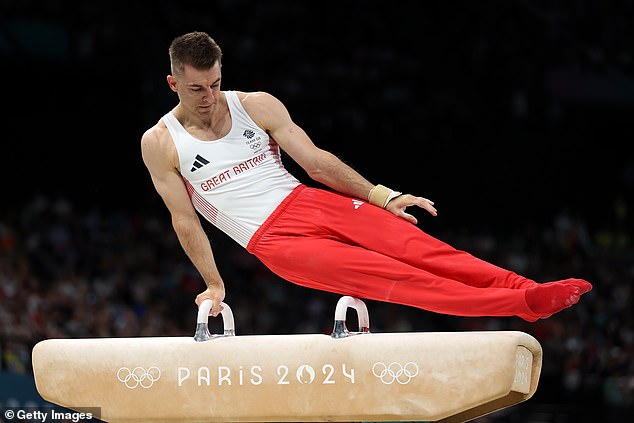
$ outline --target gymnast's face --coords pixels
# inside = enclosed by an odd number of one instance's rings
[[[175,75],[168,75],[168,83],[173,91],[177,93],[181,104],[187,109],[201,114],[205,114],[212,111],[217,101],[217,96],[220,90],[221,78],[221,66],[217,61],[210,69],[204,70],[196,69],[189,65],[185,65],[183,72],[175,72]]]

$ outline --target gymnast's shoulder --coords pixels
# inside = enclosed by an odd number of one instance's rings
[[[282,111],[286,112],[286,108],[278,98],[272,94],[264,91],[246,92],[236,91],[238,98],[249,115],[253,117],[266,116],[273,112],[273,113]]]
[[[154,153],[156,154],[161,153],[172,153],[174,149],[174,145],[170,134],[165,123],[160,118],[154,125],[150,127],[142,134],[141,141],[141,149],[144,154]]]

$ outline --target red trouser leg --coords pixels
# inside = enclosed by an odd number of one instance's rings
[[[276,214],[255,235],[248,247],[263,263],[282,278],[303,286],[356,297],[402,304],[440,313],[462,316],[518,316],[534,322],[539,317],[529,309],[525,297],[525,288],[534,286],[535,282],[475,257],[428,235],[415,226],[379,208],[364,202],[359,206],[350,198],[325,191],[305,188],[291,201],[282,205]]]

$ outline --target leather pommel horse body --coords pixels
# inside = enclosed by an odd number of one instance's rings
[[[50,339],[39,342],[34,348],[32,356],[36,387],[45,400],[75,410],[101,408],[101,420],[114,422],[381,421],[422,421],[465,422],[529,399],[536,391],[541,370],[542,352],[539,341],[524,332],[509,331],[403,333],[370,333],[367,309],[361,300],[347,296],[340,299],[335,312],[335,323],[332,335],[318,334],[236,336],[231,309],[223,303],[224,335],[211,335],[207,327],[211,302],[204,302],[199,309],[195,336],[79,339]],[[347,308],[357,309],[359,332],[348,332],[345,323]]]

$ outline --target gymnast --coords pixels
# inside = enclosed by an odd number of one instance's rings
[[[212,301],[211,316],[218,316],[225,293],[225,285],[216,265],[210,242],[202,226],[199,215],[224,232],[281,278],[305,287],[354,297],[406,305],[437,313],[460,316],[517,316],[530,322],[546,318],[577,303],[593,287],[588,281],[576,278],[540,283],[478,258],[429,235],[417,226],[417,219],[405,210],[411,206],[420,207],[433,216],[438,214],[433,202],[426,198],[396,191],[370,182],[334,155],[316,146],[302,128],[293,121],[283,103],[267,92],[221,91],[221,48],[206,32],[190,32],[174,38],[169,48],[171,72],[167,77],[168,86],[179,97],[177,105],[143,134],[141,140],[142,156],[156,190],[169,210],[173,226],[182,247],[208,286],[194,299],[198,307],[205,298]],[[300,165],[312,179],[327,188],[312,187],[290,174],[282,163],[282,151]]]

